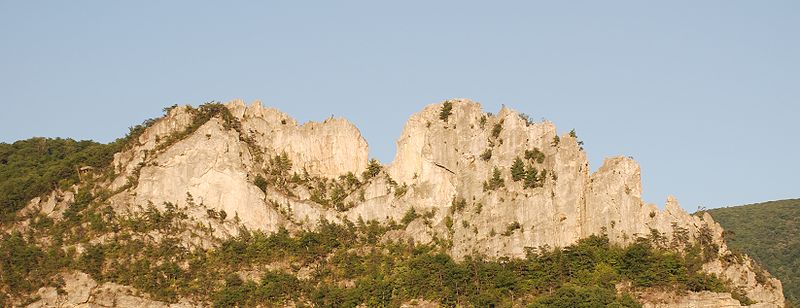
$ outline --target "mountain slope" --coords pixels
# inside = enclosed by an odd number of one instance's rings
[[[707,210],[727,231],[733,233],[726,238],[730,249],[741,251],[750,255],[783,282],[786,297],[795,305],[800,304],[800,199],[790,199],[762,203]]]
[[[2,224],[2,291],[7,301],[20,304],[29,298],[36,306],[98,300],[168,301],[175,305],[313,304],[317,306],[398,305],[435,300],[444,305],[552,305],[557,303],[598,304],[686,306],[690,305],[735,306],[754,303],[762,307],[781,307],[784,301],[781,284],[744,255],[732,253],[723,240],[723,230],[709,214],[689,216],[671,196],[662,210],[642,200],[639,164],[627,157],[609,157],[597,171],[590,174],[587,157],[575,132],[559,135],[551,122],[535,122],[509,108],[487,114],[476,101],[457,99],[427,106],[408,120],[398,141],[396,159],[387,166],[368,159],[368,146],[356,127],[342,118],[301,124],[278,110],[240,101],[168,108],[164,117],[150,122],[124,145],[108,166],[87,171],[75,185],[37,196],[14,215],[14,222]],[[115,291],[131,288],[144,292],[137,300]],[[363,293],[382,285],[379,293]],[[484,289],[485,282],[495,283],[495,288]],[[435,279],[426,285],[420,277]],[[72,295],[98,293],[87,298]],[[112,300],[99,294],[112,293]]]

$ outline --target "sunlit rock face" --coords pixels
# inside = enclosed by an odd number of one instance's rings
[[[313,229],[320,218],[335,222],[363,220],[400,221],[409,210],[431,214],[424,224],[421,218],[411,222],[405,229],[389,232],[388,237],[426,243],[438,239],[449,243],[449,253],[457,259],[476,253],[491,257],[524,257],[528,251],[542,247],[564,247],[593,234],[607,234],[612,242],[626,246],[640,237],[655,237],[665,244],[680,247],[697,240],[702,232],[709,233],[721,256],[730,253],[722,238],[722,229],[709,215],[693,216],[685,212],[673,196],[667,200],[663,210],[643,201],[639,165],[629,157],[608,157],[596,172],[590,172],[587,155],[575,135],[558,132],[553,122],[532,122],[524,115],[505,107],[495,114],[486,113],[478,103],[463,98],[427,106],[408,120],[397,142],[397,152],[393,161],[374,177],[366,181],[361,175],[368,167],[368,146],[358,129],[347,120],[334,118],[298,125],[297,121],[276,109],[263,107],[259,101],[248,105],[238,100],[224,104],[241,127],[231,130],[220,118],[213,118],[188,135],[164,147],[164,141],[192,124],[193,112],[187,105],[173,108],[141,135],[135,145],[115,155],[114,164],[117,175],[107,186],[117,194],[109,199],[114,207],[131,210],[151,204],[162,208],[166,201],[185,209],[194,220],[214,227],[216,236],[236,235],[239,225],[272,233],[282,227],[290,229]],[[278,190],[271,185],[263,190],[255,185],[255,177],[264,174],[271,158],[282,155],[288,157],[292,165],[288,173],[333,180],[351,174],[360,180],[359,186],[343,197],[346,208],[336,208],[313,201],[309,186],[297,185]],[[767,282],[756,282],[752,261],[748,259],[744,265],[710,262],[703,269],[730,280],[760,305],[783,306],[782,287],[777,279],[769,278]],[[653,303],[653,307],[692,307],[729,306],[731,298],[723,295],[691,294],[674,301]],[[236,223],[219,223],[206,214],[209,209],[227,213]],[[519,158],[522,163],[522,178],[511,169]],[[55,204],[41,204],[53,213]]]

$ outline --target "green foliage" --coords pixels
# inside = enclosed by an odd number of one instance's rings
[[[497,123],[493,126],[491,134],[492,138],[498,138],[501,132],[503,127],[502,125],[503,125],[502,121],[499,123]]]
[[[441,109],[439,115],[440,120],[442,120],[446,122],[451,114],[452,107],[452,103],[449,101],[445,101],[443,104]]]
[[[276,271],[268,271],[262,277],[259,283],[252,281],[244,281],[237,275],[232,273],[227,275],[225,279],[224,287],[214,295],[214,307],[234,307],[255,306],[265,303],[278,306],[285,303],[287,300],[294,299],[301,289],[301,285],[299,281],[295,276]]]
[[[454,197],[451,203],[450,213],[459,213],[463,211],[466,208],[467,204],[466,199],[459,197]]]
[[[519,181],[525,178],[526,172],[524,163],[521,158],[517,157],[514,162],[510,168],[511,176],[512,174],[512,179],[515,181]]]
[[[557,289],[553,294],[540,297],[526,307],[532,308],[545,307],[549,308],[552,307],[556,308],[561,307],[567,308],[582,307],[643,307],[638,303],[629,295],[617,296],[613,289],[603,288],[595,286],[587,287],[576,286],[571,284],[567,284]]]
[[[286,190],[286,186],[289,180],[289,173],[292,168],[292,162],[287,153],[283,151],[282,153],[269,158],[267,166],[265,170],[268,177],[265,180],[265,182],[273,183],[279,188]]]
[[[218,243],[214,249],[187,249],[179,244],[180,231],[168,231],[160,242],[144,241],[130,234],[145,234],[157,228],[173,228],[189,218],[174,214],[174,205],[166,204],[164,212],[148,208],[136,222],[120,224],[120,230],[101,244],[89,245],[76,261],[74,267],[91,274],[95,279],[133,286],[159,300],[172,301],[178,297],[191,297],[212,302],[216,307],[249,306],[290,306],[304,299],[322,307],[396,306],[418,298],[436,302],[444,306],[509,306],[530,303],[532,307],[591,306],[639,307],[628,293],[617,294],[614,289],[617,282],[628,281],[635,287],[665,287],[689,290],[729,291],[716,276],[695,273],[688,260],[679,255],[657,249],[644,240],[625,248],[610,244],[607,237],[591,236],[563,249],[542,248],[530,251],[526,259],[485,260],[474,255],[457,262],[444,252],[443,247],[381,241],[382,234],[399,226],[360,220],[355,223],[334,224],[322,219],[314,231],[298,231],[292,234],[284,228],[272,234],[241,229],[238,236]],[[50,257],[48,250],[26,241],[19,233],[4,237],[0,251],[3,284],[18,292],[29,292],[45,284],[60,270],[72,266],[63,252]],[[236,273],[273,264],[289,264],[288,268],[267,270],[258,281],[244,280]],[[305,267],[314,269],[308,281],[298,281],[296,270]],[[406,224],[420,216],[412,208],[402,222]],[[522,228],[520,224],[512,222],[506,230],[509,234]],[[132,223],[150,226],[133,233]],[[453,219],[447,215],[446,226],[452,229]],[[700,249],[695,247],[694,262],[698,262]],[[429,220],[435,214],[429,211],[424,217]],[[462,202],[454,199],[454,208]],[[346,288],[343,282],[352,283]]]
[[[493,170],[492,175],[488,182],[484,182],[483,185],[484,191],[488,191],[495,190],[501,187],[504,187],[505,185],[501,172],[499,168],[495,167]]]
[[[578,145],[581,146],[580,149],[580,150],[584,150],[583,149],[584,142],[579,140],[578,141],[578,137],[574,129],[572,129],[569,134],[569,136],[577,140]]]
[[[362,173],[362,178],[366,181],[378,175],[382,169],[383,168],[379,162],[375,159],[374,158],[370,160],[366,170]]]
[[[542,170],[541,176],[539,176],[539,172],[537,170],[534,166],[529,166],[525,173],[524,182],[524,188],[535,188],[543,186],[544,178],[546,174],[545,170]]]
[[[448,230],[452,232],[453,230],[453,226],[454,222],[452,217],[450,216],[446,216],[445,219],[445,225]]]
[[[560,144],[560,139],[558,135],[555,135],[551,143],[552,146],[554,147],[558,146],[559,142]]]
[[[241,134],[241,124],[236,117],[233,116],[225,105],[217,102],[211,102],[200,105],[197,109],[188,109],[188,112],[193,113],[192,122],[183,130],[172,134],[162,139],[156,148],[157,151],[166,149],[177,142],[182,140],[193,133],[203,125],[212,119],[216,117],[222,120],[223,127],[227,129],[234,129]],[[245,141],[250,145],[253,141],[246,138],[242,141]]]
[[[261,174],[257,175],[254,181],[254,185],[255,185],[261,190],[266,193],[268,184],[266,180]]]
[[[69,139],[34,138],[18,141],[12,144],[0,143],[0,223],[13,219],[15,212],[22,208],[30,199],[42,195],[55,188],[66,189],[79,181],[78,168],[85,166],[94,167],[98,174],[114,172],[110,167],[113,155],[138,143],[138,139],[144,131],[155,123],[156,119],[149,119],[140,124],[129,128],[129,133],[124,137],[107,144],[102,144],[91,141],[76,141]],[[185,130],[163,138],[157,147],[157,151],[166,148],[189,135],[215,116],[221,118],[225,128],[241,131],[241,125],[223,104],[213,102],[201,105],[198,109],[188,109],[194,116],[192,122]],[[240,137],[250,145],[253,141],[245,137]],[[163,109],[166,113],[170,112],[175,106]]]
[[[18,296],[32,292],[53,281],[53,276],[61,269],[68,266],[72,263],[72,258],[59,248],[42,248],[34,242],[24,238],[18,231],[10,234],[3,234],[0,243],[0,274],[1,290],[9,295]],[[0,293],[0,304],[5,300]]]
[[[748,205],[714,209],[708,210],[714,219],[721,224],[726,231],[726,241],[729,247],[737,253],[746,253],[765,268],[783,283],[784,293],[788,301],[796,306],[800,305],[800,235],[800,199],[789,199]],[[766,280],[763,273],[758,272],[757,276],[762,282]]]
[[[412,207],[407,210],[402,219],[401,222],[403,225],[407,225],[415,220],[420,217],[420,216],[413,207]]]
[[[102,245],[89,245],[79,258],[77,264],[78,269],[82,270],[82,271],[87,273],[95,279],[102,279],[102,274],[105,255],[104,248]]]
[[[535,161],[535,162],[540,164],[544,162],[545,158],[545,154],[538,149],[539,148],[535,148],[531,150],[525,150],[525,159]]]
[[[522,228],[519,222],[515,221],[507,225],[506,230],[502,235],[505,236],[509,236],[513,234],[516,230],[518,230]]]
[[[528,114],[522,113],[519,114],[520,119],[521,119],[525,122],[526,126],[530,126],[530,125],[534,124],[534,121]]]
[[[399,186],[395,189],[394,194],[396,198],[402,197],[408,191],[408,187],[405,183],[401,186]]]
[[[488,161],[492,156],[492,150],[490,149],[486,149],[480,156],[480,158],[484,161]]]
[[[338,211],[345,211],[355,206],[355,202],[351,200],[346,202],[345,201],[348,197],[362,187],[363,183],[357,179],[355,175],[350,172],[335,179],[322,178],[318,177],[306,177],[300,181],[306,184],[306,188],[310,190],[311,200],[323,206],[332,208]],[[395,196],[399,197],[407,191],[407,186],[398,186],[387,177],[390,185],[395,188]],[[361,197],[363,202],[363,190],[361,190]]]
[[[17,141],[12,144],[0,143],[0,222],[10,220],[18,210],[25,206],[30,199],[42,195],[55,188],[65,189],[78,182],[79,178],[77,168],[84,166],[99,168],[107,167],[113,159],[113,154],[119,150],[127,138],[121,139],[116,142],[108,144],[102,144],[91,141],[75,141],[71,139],[64,139],[33,138],[25,140]]]

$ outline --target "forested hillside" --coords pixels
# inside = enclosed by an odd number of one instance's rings
[[[85,166],[108,170],[114,154],[122,150],[132,140],[138,137],[155,120],[149,119],[142,124],[130,127],[130,132],[124,137],[107,144],[84,140],[78,141],[71,139],[37,137],[10,143],[0,143],[0,222],[7,222],[13,217],[14,213],[24,207],[27,202],[33,198],[44,194],[56,188],[65,189],[78,182],[78,168]]]
[[[744,252],[766,267],[771,273],[782,281],[786,298],[796,306],[800,303],[800,198],[784,200],[709,210],[714,219],[720,223],[729,233],[727,240],[730,247]]]

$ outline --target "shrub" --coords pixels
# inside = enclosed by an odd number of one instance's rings
[[[515,221],[507,225],[506,230],[502,235],[507,236],[513,235],[514,231],[521,229],[521,226],[519,222]]]
[[[268,191],[267,190],[267,186],[268,184],[266,180],[261,174],[257,175],[254,181],[254,184],[260,189],[264,192]]]
[[[407,225],[413,221],[420,217],[420,216],[413,207],[412,207],[407,210],[402,219],[401,222],[403,225]]]
[[[408,187],[405,183],[401,186],[399,186],[395,189],[394,196],[398,198],[403,196],[408,191]]]
[[[526,150],[525,153],[525,159],[534,161],[537,163],[543,163],[545,159],[545,154],[538,149],[539,148],[535,148],[532,150]]]
[[[379,162],[375,159],[374,158],[370,160],[366,170],[362,173],[362,178],[366,181],[378,175],[382,169],[382,167]]]
[[[467,204],[466,200],[464,198],[454,197],[451,203],[451,213],[455,213],[463,211]]]
[[[502,130],[502,122],[498,123],[496,123],[493,127],[491,134],[492,137],[494,138],[498,138]]]
[[[285,177],[292,168],[292,162],[285,151],[280,154],[274,156],[269,159],[267,169],[268,173],[273,176],[278,177]]]
[[[492,156],[492,150],[490,149],[486,149],[480,156],[480,158],[484,161],[488,161]]]
[[[534,122],[529,115],[524,113],[519,113],[521,114],[518,114],[521,119],[525,122],[526,126],[529,126],[533,124]]]
[[[104,256],[105,254],[104,247],[100,245],[89,245],[80,257],[78,261],[78,268],[83,271],[87,273],[91,276],[96,280],[101,280],[102,276],[102,270],[104,262]]]

